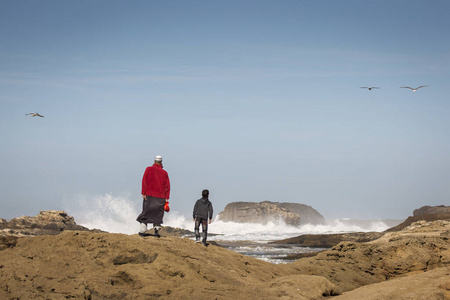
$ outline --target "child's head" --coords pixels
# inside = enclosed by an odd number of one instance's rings
[[[209,191],[206,189],[205,188],[202,192],[202,197],[203,197],[207,198],[209,195]]]

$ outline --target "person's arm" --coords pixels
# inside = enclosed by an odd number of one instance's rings
[[[198,201],[197,201],[194,206],[193,213],[193,219],[195,222],[196,218],[196,214],[198,203]]]
[[[166,197],[165,197],[166,199],[166,203],[170,197],[170,181],[168,176],[166,172],[167,177],[166,175],[165,193]]]
[[[212,203],[210,203],[209,208],[209,224],[211,223],[213,214],[213,208]]]
[[[146,188],[146,177],[148,170],[148,168],[146,168],[146,169],[143,176],[142,180],[141,193],[142,196],[145,200]]]

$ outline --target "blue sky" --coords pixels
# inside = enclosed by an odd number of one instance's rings
[[[450,179],[449,100],[446,93],[450,77],[449,1],[443,1],[159,1],[0,1],[0,218],[37,214],[39,210],[65,209],[82,198],[108,194],[124,197],[140,206],[140,185],[143,172],[157,154],[162,155],[172,183],[171,208],[189,215],[202,189],[208,188],[217,213],[232,201],[258,201],[296,202],[311,205],[327,218],[405,218],[422,205],[449,205]],[[430,85],[415,92],[399,87]],[[44,118],[24,117],[29,112],[39,112]],[[382,88],[370,91],[361,86],[377,86]]]

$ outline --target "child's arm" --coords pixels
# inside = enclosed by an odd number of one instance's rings
[[[196,221],[196,214],[198,203],[198,201],[197,201],[194,206],[193,213],[193,220]]]
[[[210,203],[209,208],[209,224],[211,223],[213,214],[213,208],[212,203]]]

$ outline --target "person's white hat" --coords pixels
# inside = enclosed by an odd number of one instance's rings
[[[161,162],[162,160],[162,156],[158,155],[156,156],[155,157],[155,161]]]

